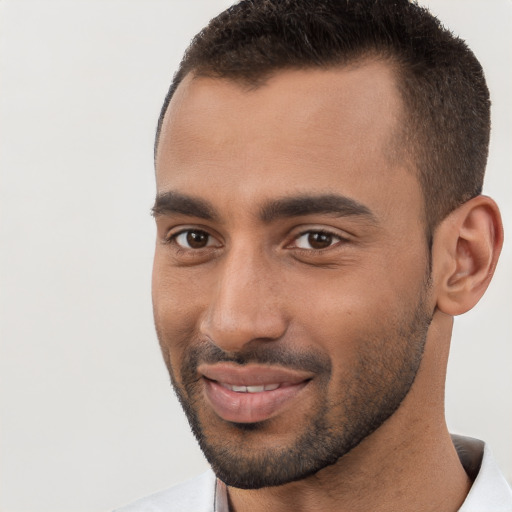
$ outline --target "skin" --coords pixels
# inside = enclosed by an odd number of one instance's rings
[[[264,86],[250,90],[228,80],[187,77],[177,90],[166,115],[156,159],[157,197],[155,212],[157,235],[153,280],[154,318],[163,354],[181,400],[193,410],[207,444],[233,451],[242,463],[256,454],[290,450],[319,416],[341,437],[361,414],[346,403],[373,404],[381,411],[384,394],[394,404],[356,447],[314,474],[280,486],[255,489],[228,488],[231,510],[264,510],[375,510],[456,511],[471,487],[451,442],[444,420],[444,384],[453,315],[471,308],[484,291],[494,268],[502,239],[499,214],[492,200],[477,197],[449,216],[436,231],[431,261],[426,243],[422,192],[412,167],[394,156],[394,134],[404,113],[392,70],[385,63],[368,61],[358,66],[329,70],[284,71],[272,76]],[[260,363],[265,354],[310,354],[326,365],[307,369],[308,380],[297,395],[263,421],[242,417],[255,428],[243,428],[211,406],[206,382],[191,353],[200,358],[214,349],[232,361],[251,353]],[[342,196],[363,207],[364,213],[336,215],[328,212],[269,214],[268,201],[328,194]],[[311,233],[329,233],[326,248],[311,244]],[[201,200],[207,209],[177,201],[176,193]]]

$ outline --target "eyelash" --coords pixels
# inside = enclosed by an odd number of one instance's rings
[[[324,229],[309,229],[301,232],[293,238],[292,242],[287,244],[286,249],[293,243],[297,244],[300,239],[306,235],[323,235],[332,238],[332,242],[327,247],[317,248],[307,248],[296,246],[298,245],[292,246],[296,250],[305,253],[317,253],[325,251],[337,245],[341,242],[347,242],[348,240],[340,235]],[[196,233],[205,235],[209,238],[208,243],[215,237],[203,229],[198,229],[188,228],[164,237],[166,238],[162,241],[166,244],[173,244],[178,252],[197,252],[206,249],[215,249],[219,247],[214,245],[207,245],[203,247],[196,248],[183,246],[176,240],[182,235],[189,233]]]
[[[302,232],[297,236],[293,238],[293,242],[297,243],[298,240],[306,235],[323,235],[333,238],[332,242],[327,247],[323,248],[309,248],[311,249],[295,246],[297,250],[311,253],[316,253],[327,250],[337,245],[341,242],[347,242],[348,240],[340,235],[324,229],[309,229]]]
[[[212,238],[215,239],[215,237],[203,229],[193,228],[189,228],[187,229],[183,229],[175,233],[166,236],[163,241],[166,244],[175,245],[176,249],[180,251],[197,251],[201,249],[205,249],[212,248],[212,246],[206,246],[203,248],[195,249],[191,247],[184,247],[177,242],[178,237],[187,233],[192,233],[203,234],[207,236],[211,240]]]

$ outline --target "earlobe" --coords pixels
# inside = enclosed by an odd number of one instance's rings
[[[437,307],[445,313],[454,316],[464,313],[474,307],[486,290],[494,273],[503,242],[503,229],[499,209],[493,200],[485,196],[478,196],[463,204],[444,219],[435,232],[433,247],[433,273],[436,285]]]

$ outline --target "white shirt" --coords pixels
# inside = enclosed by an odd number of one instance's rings
[[[488,446],[479,441],[457,436],[452,436],[463,465],[470,476],[472,472],[477,473],[470,491],[458,512],[512,512],[512,491],[498,467]],[[211,470],[195,478],[164,491],[158,493],[142,499],[114,512],[229,512],[226,486],[216,478]],[[481,459],[479,470],[478,465]]]

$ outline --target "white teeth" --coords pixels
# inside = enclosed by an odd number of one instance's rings
[[[264,390],[264,386],[260,385],[262,386],[247,386],[247,392],[252,393],[263,392]]]
[[[235,392],[246,393],[257,393],[267,391],[271,391],[276,389],[280,387],[280,384],[257,385],[255,386],[242,386],[226,384],[220,384],[224,387],[230,390]]]

